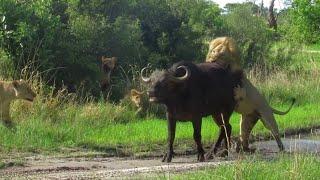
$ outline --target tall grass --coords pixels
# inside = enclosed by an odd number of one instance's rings
[[[38,151],[44,150],[55,151],[65,147],[80,147],[92,149],[106,151],[111,148],[117,152],[119,150],[124,150],[130,153],[142,151],[149,151],[159,147],[154,144],[165,144],[167,135],[166,121],[161,119],[151,118],[140,118],[136,116],[135,110],[129,107],[128,103],[122,103],[118,104],[105,102],[104,100],[94,100],[88,96],[79,96],[79,94],[69,94],[65,89],[56,90],[52,87],[48,87],[42,80],[40,74],[33,71],[23,71],[21,76],[29,81],[37,92],[38,95],[32,104],[21,100],[17,101],[12,104],[12,111],[11,115],[16,125],[16,130],[8,129],[0,124],[0,151]],[[286,109],[289,105],[291,98],[297,98],[297,104],[290,113],[284,116],[276,116],[281,132],[287,129],[309,127],[320,125],[320,121],[318,108],[320,99],[320,79],[318,66],[314,66],[310,69],[309,68],[284,69],[278,66],[271,70],[257,67],[247,72],[248,77],[266,96],[271,105],[279,109]],[[204,118],[202,134],[204,143],[208,144],[212,143],[218,133],[218,129],[210,117]],[[189,123],[178,123],[176,139],[178,145],[180,141],[193,143],[192,136],[192,125]],[[234,114],[231,119],[234,137],[239,134],[239,115]],[[254,133],[263,134],[269,133],[260,122],[254,129]],[[24,72],[35,72],[28,74]]]

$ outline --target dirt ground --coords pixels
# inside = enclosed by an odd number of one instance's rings
[[[245,154],[236,154],[233,147],[230,154],[227,158],[222,158],[216,157],[212,160],[208,162],[202,162],[200,163],[196,161],[196,154],[184,155],[178,153],[170,164],[162,163],[160,155],[143,158],[125,157],[103,157],[103,154],[95,152],[74,152],[67,156],[63,154],[55,155],[19,154],[8,155],[8,158],[3,158],[2,161],[5,162],[5,167],[0,170],[0,179],[97,179],[114,178],[119,179],[136,177],[138,175],[144,177],[152,175],[163,177],[167,174],[203,168],[214,167],[219,165],[232,163]],[[305,136],[301,137],[293,136],[284,138],[283,142],[285,146],[286,152],[319,153],[320,149],[320,137],[318,132],[316,136]],[[256,152],[266,157],[271,157],[278,153],[278,148],[274,140],[264,141],[255,142],[252,146],[257,148]]]

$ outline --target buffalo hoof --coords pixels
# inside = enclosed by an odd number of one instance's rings
[[[227,157],[229,153],[227,149],[225,149],[221,150],[218,154],[217,152],[217,156],[222,157]]]
[[[254,148],[245,147],[237,146],[236,148],[236,152],[239,153],[243,152],[252,154],[255,153],[256,149]]]
[[[205,160],[204,153],[199,153],[197,158],[198,158],[199,163],[200,162],[204,162]]]
[[[211,151],[210,151],[206,153],[205,156],[205,160],[208,160],[213,159],[213,155]]]
[[[278,144],[279,150],[280,152],[284,152],[285,150],[285,149],[282,143],[279,145]]]
[[[165,153],[165,155],[163,157],[162,162],[165,162],[170,163],[172,160],[174,153],[172,152],[167,152],[169,153]]]

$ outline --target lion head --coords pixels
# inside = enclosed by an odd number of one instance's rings
[[[21,79],[20,80],[16,80],[12,82],[13,87],[15,92],[15,95],[17,99],[22,99],[27,100],[32,102],[36,96],[36,94],[31,88],[27,82]]]
[[[240,55],[237,45],[236,47],[236,43],[233,38],[229,37],[220,37],[215,39],[210,42],[209,47],[208,53],[206,57],[206,62],[212,62],[217,61],[221,62],[226,63],[229,65],[231,65],[232,69],[239,69],[240,67]]]
[[[131,89],[130,97],[131,101],[135,104],[135,106],[139,108],[142,107],[142,98],[143,92],[141,92],[135,89]]]

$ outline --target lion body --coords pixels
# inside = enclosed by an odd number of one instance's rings
[[[4,125],[11,126],[12,122],[10,116],[10,106],[11,102],[17,99],[24,99],[32,102],[36,95],[32,89],[30,87],[24,80],[19,80],[21,81],[0,81],[0,119],[6,124]]]
[[[279,149],[283,150],[284,148],[280,138],[278,126],[274,117],[274,113],[278,114],[283,115],[289,112],[291,108],[294,103],[294,100],[291,106],[286,112],[282,112],[274,109],[270,106],[264,96],[259,92],[257,88],[253,86],[251,82],[244,76],[242,82],[242,87],[238,87],[234,89],[234,97],[237,103],[235,109],[235,111],[241,114],[240,129],[240,144],[236,147],[239,152],[240,148],[246,151],[252,151],[249,147],[249,137],[252,130],[255,125],[260,118],[264,125],[264,126],[271,131],[277,142]],[[209,47],[209,51],[207,55],[206,62],[216,62],[224,64],[230,68],[232,72],[242,70],[240,63],[240,54],[235,42],[232,38],[228,37],[220,37],[211,41]]]

